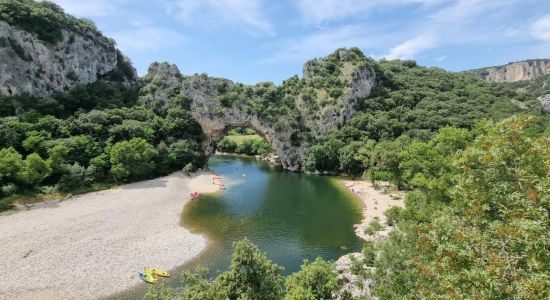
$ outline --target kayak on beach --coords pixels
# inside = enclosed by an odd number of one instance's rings
[[[139,272],[139,277],[144,281],[147,283],[154,284],[156,284],[158,280],[157,279],[153,274],[148,274],[141,272]]]
[[[148,267],[147,266],[144,270],[144,272],[148,275],[154,275],[164,277],[168,277],[170,276],[167,272],[160,269],[156,269]]]

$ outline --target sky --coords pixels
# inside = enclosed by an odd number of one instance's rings
[[[157,60],[175,63],[183,74],[205,73],[249,84],[265,81],[279,83],[296,74],[301,76],[303,63],[311,59],[326,56],[341,47],[358,47],[367,55],[377,59],[414,59],[421,65],[439,67],[453,71],[503,64],[514,61],[532,58],[550,58],[550,0],[146,0],[53,0],[71,14],[93,20],[99,29],[107,36],[115,39],[119,48],[131,59],[140,76],[145,75],[149,64]]]

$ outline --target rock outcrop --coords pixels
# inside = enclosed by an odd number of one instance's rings
[[[265,138],[278,157],[282,166],[286,169],[296,171],[300,168],[299,159],[309,146],[307,141],[296,141],[296,136],[301,129],[317,139],[324,138],[332,130],[339,126],[356,112],[357,101],[368,96],[375,83],[375,74],[371,66],[363,61],[349,61],[350,54],[357,57],[356,50],[339,49],[332,57],[330,63],[319,60],[307,63],[304,67],[304,77],[301,84],[306,85],[317,76],[328,76],[315,73],[315,66],[331,63],[344,66],[338,76],[345,84],[337,96],[329,97],[325,90],[317,89],[319,96],[331,101],[321,105],[314,98],[307,103],[301,100],[300,94],[284,94],[285,101],[292,101],[290,108],[300,114],[300,122],[289,117],[289,112],[267,116],[263,111],[258,111],[257,106],[265,105],[267,94],[286,93],[271,83],[262,83],[251,87],[225,79],[210,77],[206,75],[181,76],[176,66],[165,63],[155,63],[151,65],[141,92],[140,100],[144,105],[159,110],[165,109],[175,103],[189,103],[191,113],[201,126],[206,136],[203,146],[207,154],[213,154],[219,141],[229,129],[237,127],[249,127],[254,129]],[[238,95],[234,90],[245,91]]]
[[[372,295],[373,283],[372,279],[366,278],[358,274],[354,274],[354,268],[362,268],[361,273],[369,273],[374,272],[374,268],[364,265],[363,262],[365,258],[363,254],[357,252],[355,253],[350,253],[339,258],[335,264],[335,268],[338,273],[338,279],[340,283],[341,289],[335,297],[337,299],[347,299],[351,296],[355,299],[371,299]],[[355,263],[357,266],[353,267]]]
[[[550,94],[546,94],[539,97],[537,99],[541,105],[544,112],[550,112]]]
[[[55,92],[67,91],[77,85],[93,83],[103,76],[116,69],[119,57],[113,41],[92,30],[77,32],[64,29],[60,40],[54,43],[43,41],[34,34],[12,26],[4,21],[0,21],[0,95],[8,96],[25,94],[37,97],[46,97]]]
[[[504,82],[513,82],[533,79],[550,73],[550,59],[537,59],[535,60],[529,60],[510,63],[502,66],[498,66],[478,69],[467,71],[467,72],[475,75],[487,81],[503,83]]]

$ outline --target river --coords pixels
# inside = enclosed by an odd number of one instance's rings
[[[289,274],[298,270],[304,259],[312,260],[319,256],[329,260],[335,260],[347,253],[360,250],[362,244],[353,231],[353,225],[361,221],[361,202],[348,192],[337,186],[342,184],[338,178],[281,171],[250,157],[224,156],[214,156],[209,161],[209,168],[221,177],[227,188],[211,195],[205,195],[185,206],[182,215],[182,226],[189,228],[192,232],[207,235],[210,241],[208,248],[200,255],[180,269],[188,269],[200,264],[208,267],[213,275],[226,269],[230,263],[231,247],[233,242],[247,237],[261,249],[272,260],[285,268],[284,274]],[[137,299],[144,294],[144,286],[138,291],[122,298]],[[177,286],[178,280],[171,280],[168,285]]]

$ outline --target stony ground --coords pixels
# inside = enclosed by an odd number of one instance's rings
[[[49,202],[37,205],[32,209],[0,217],[0,259],[3,273],[0,282],[0,299],[93,299],[111,295],[142,283],[137,276],[137,272],[147,266],[170,269],[181,265],[199,253],[206,247],[207,241],[205,237],[191,233],[180,225],[181,212],[191,192],[214,192],[217,188],[209,174],[199,174],[191,178],[178,172],[169,176],[127,185],[115,189],[91,193],[60,202]]]

